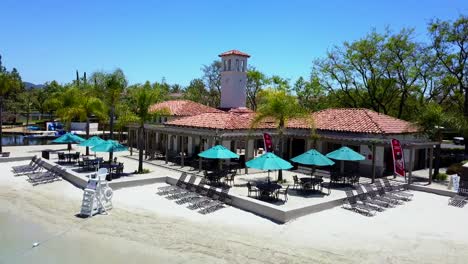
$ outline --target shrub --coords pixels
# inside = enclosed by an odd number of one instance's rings
[[[437,180],[442,181],[446,181],[448,177],[449,176],[445,173],[440,173],[436,175],[435,178]]]
[[[450,165],[447,169],[446,173],[449,174],[457,174],[461,172],[462,163],[457,163]]]
[[[146,174],[152,172],[148,169],[144,168],[142,172],[140,173],[138,173],[137,169],[136,171],[135,169],[134,174]]]

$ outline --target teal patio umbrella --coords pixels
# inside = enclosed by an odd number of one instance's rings
[[[94,136],[80,143],[79,146],[84,146],[88,148],[89,147],[93,147],[102,143],[106,141],[97,136]],[[85,154],[89,154],[89,153],[87,148],[87,153]]]
[[[294,163],[295,162],[306,165],[321,166],[330,166],[335,164],[335,162],[334,162],[327,157],[316,150],[312,149],[302,154],[291,159]]]
[[[221,145],[217,145],[213,147],[198,154],[198,156],[203,157],[201,158],[216,159],[223,159],[240,158],[238,157],[240,156]]]
[[[84,139],[71,133],[68,132],[63,135],[59,137],[52,141],[54,143],[66,143],[70,144],[74,143],[80,143],[86,140]],[[71,148],[71,144],[68,148],[68,149],[70,153]]]
[[[344,161],[358,161],[365,160],[364,156],[348,147],[344,146],[340,148],[325,155],[328,156],[326,157],[336,160],[340,160],[341,162],[341,173],[345,172],[344,171]]]
[[[92,147],[96,146],[97,145],[101,144],[105,142],[106,141],[97,136],[94,136],[84,141],[82,141],[79,145],[79,146]]]
[[[330,166],[335,164],[335,162],[334,162],[316,150],[312,149],[302,154],[291,159],[294,162],[306,165],[312,165],[313,169],[311,173],[311,177],[314,172],[315,168],[315,166]]]
[[[219,159],[219,168],[221,171],[222,165],[221,160],[223,159],[240,158],[238,157],[240,156],[221,145],[217,145],[213,147],[198,154],[199,157],[211,159]]]
[[[109,152],[107,153],[119,152],[128,150],[128,148],[114,140],[107,140],[102,143],[91,148],[92,151],[97,152]],[[111,162],[111,161],[112,160],[108,161]]]
[[[269,174],[270,170],[284,170],[289,169],[293,167],[289,162],[281,158],[270,152],[268,152],[258,157],[247,162],[246,161],[246,166],[250,168],[253,168],[263,170],[267,170],[268,172],[268,180],[269,178]]]
[[[337,160],[350,161],[358,161],[363,160],[366,158],[364,156],[357,152],[349,148],[349,147],[344,146],[339,149],[326,154],[326,157]]]

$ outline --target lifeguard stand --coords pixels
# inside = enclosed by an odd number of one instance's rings
[[[103,168],[98,170],[97,174],[92,174],[84,191],[81,209],[80,215],[90,217],[98,213],[102,213],[112,209],[112,200],[113,192],[106,181],[107,169]]]

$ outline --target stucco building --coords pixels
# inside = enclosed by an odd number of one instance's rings
[[[216,144],[220,144],[241,155],[241,164],[251,159],[260,153],[263,147],[262,135],[266,132],[271,134],[278,150],[278,135],[275,122],[264,122],[251,129],[251,123],[256,113],[246,107],[246,73],[248,54],[235,50],[219,54],[223,64],[221,75],[221,106],[217,109],[187,100],[172,100],[153,105],[151,109],[168,109],[170,114],[145,125],[146,149],[146,157],[153,158],[159,155],[168,161],[171,157],[179,156],[181,165],[186,167],[188,159],[193,167],[199,164],[196,154]],[[361,153],[367,159],[359,163],[359,169],[362,176],[377,177],[384,175],[391,175],[393,171],[393,164],[389,139],[396,138],[402,142],[406,164],[410,174],[412,169],[432,168],[432,160],[434,143],[428,141],[418,133],[418,128],[411,123],[366,109],[343,108],[322,110],[311,114],[317,137],[311,137],[311,122],[304,119],[291,120],[287,123],[282,157],[288,159],[304,152],[313,147],[324,154],[346,145]],[[129,145],[135,147],[138,135],[136,126],[129,126]]]

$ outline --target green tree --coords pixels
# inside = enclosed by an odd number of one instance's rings
[[[208,96],[208,92],[205,88],[205,85],[201,79],[193,79],[190,83],[188,87],[186,89],[184,94],[184,98],[192,101],[204,104],[206,104],[206,99]]]
[[[252,67],[247,72],[247,79],[246,90],[247,100],[248,104],[253,111],[257,110],[258,100],[258,95],[261,90],[262,92],[262,90],[264,86],[269,84],[270,80],[261,72]]]
[[[144,134],[145,130],[144,124],[149,121],[157,115],[167,114],[167,111],[154,111],[150,112],[150,106],[157,102],[161,92],[151,87],[150,83],[146,82],[143,86],[138,86],[130,90],[130,101],[133,108],[133,112],[139,125],[138,133],[139,133],[138,139],[139,159],[138,173],[143,173],[143,154],[145,142]]]
[[[312,76],[310,81],[306,81],[303,77],[299,77],[295,83],[293,88],[297,96],[300,105],[305,108],[311,111],[317,111],[326,108],[327,106],[325,90],[321,85],[318,76]]]
[[[215,60],[209,65],[203,65],[202,69],[203,73],[203,79],[208,89],[208,105],[214,107],[220,107],[221,85],[221,72],[223,65],[220,60]]]
[[[3,121],[3,113],[4,101],[5,97],[9,93],[13,91],[18,90],[22,87],[22,83],[21,78],[19,74],[15,68],[10,72],[3,66],[1,60],[1,55],[0,58],[0,153],[3,152],[1,139],[3,135],[3,129],[2,131]]]
[[[454,92],[455,96],[460,97],[463,107],[463,115],[466,120],[468,117],[468,66],[467,62],[468,58],[468,16],[464,15],[460,15],[458,19],[454,21],[447,21],[435,20],[430,23],[428,28],[432,42],[432,46],[435,52],[435,56],[451,77],[452,83],[458,88]],[[468,155],[468,139],[465,142],[465,155]],[[463,137],[468,138],[468,133],[465,133]]]
[[[267,89],[267,90],[262,91],[264,99],[259,106],[255,117],[252,122],[251,127],[254,128],[261,126],[261,123],[267,120],[275,120],[277,129],[279,141],[279,155],[284,157],[284,138],[283,134],[289,120],[296,118],[308,118],[312,130],[313,128],[313,122],[311,119],[311,115],[307,113],[307,111],[299,105],[296,98],[288,93],[284,90]],[[280,182],[282,179],[282,175],[280,172],[278,179]]]

